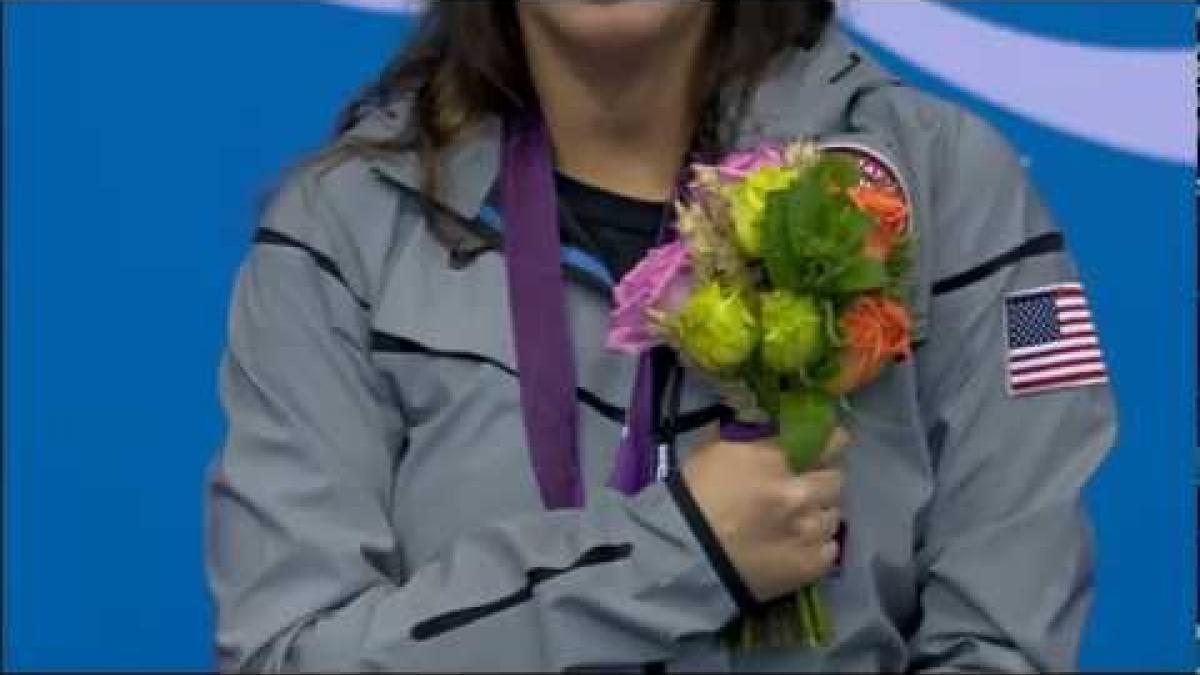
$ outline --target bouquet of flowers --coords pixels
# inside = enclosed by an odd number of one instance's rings
[[[836,428],[839,399],[877,378],[888,362],[910,358],[910,312],[907,304],[911,247],[908,200],[893,170],[861,148],[797,141],[731,154],[717,166],[693,165],[684,199],[676,204],[678,239],[652,250],[617,286],[608,347],[634,355],[664,343],[676,350],[683,364],[709,377],[740,424],[771,425],[794,472],[813,469]],[[819,589],[815,584],[740,621],[730,635],[738,648],[798,644],[815,647],[828,645],[833,627]]]

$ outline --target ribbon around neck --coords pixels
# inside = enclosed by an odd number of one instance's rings
[[[523,418],[532,467],[546,509],[581,508],[585,499],[580,456],[574,356],[567,313],[565,283],[560,265],[560,234],[550,138],[541,117],[533,115],[505,120],[500,200],[506,224],[505,258]],[[650,353],[639,356],[632,400],[608,485],[628,495],[634,495],[654,479],[653,408],[653,367]]]

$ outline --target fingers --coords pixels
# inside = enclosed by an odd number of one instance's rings
[[[837,541],[831,540],[821,546],[818,550],[816,556],[819,568],[821,574],[828,572],[838,561],[840,550],[840,546]]]
[[[796,514],[802,514],[839,506],[844,482],[843,472],[836,469],[821,469],[804,474],[790,480],[784,489],[785,508]]]
[[[793,546],[780,552],[781,556],[786,557],[789,565],[802,574],[805,579],[814,581],[827,575],[837,562],[840,548],[836,541],[830,540],[818,546]]]
[[[805,545],[820,545],[833,540],[839,528],[841,521],[841,513],[839,509],[830,508],[804,514],[797,518],[794,527],[795,534]]]

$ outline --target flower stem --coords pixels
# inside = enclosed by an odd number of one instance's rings
[[[735,651],[745,652],[766,648],[785,648],[799,646],[809,649],[823,648],[829,646],[832,636],[832,623],[819,586],[812,585],[794,594],[778,599],[750,615],[742,617],[725,636],[726,644]]]

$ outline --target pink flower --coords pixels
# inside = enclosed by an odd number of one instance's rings
[[[742,180],[751,173],[765,167],[779,167],[784,165],[786,161],[783,147],[776,144],[764,144],[750,150],[730,153],[725,157],[717,168],[722,180],[728,182]]]
[[[690,252],[683,243],[677,241],[651,250],[620,282],[614,290],[615,307],[611,313],[611,324],[606,343],[609,349],[635,355],[662,343],[663,339],[659,324],[660,318],[678,313],[692,293],[694,282],[691,272]]]

